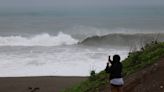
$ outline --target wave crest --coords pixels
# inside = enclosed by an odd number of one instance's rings
[[[48,33],[44,33],[44,34],[37,35],[33,37],[27,38],[29,37],[16,36],[0,37],[0,46],[53,46],[68,45],[72,45],[77,43],[78,41],[78,40],[71,37],[70,35],[62,33],[63,32],[59,32],[58,35],[54,36],[49,35]]]
[[[164,41],[164,33],[156,34],[158,33],[146,33],[148,34],[144,33],[128,34],[119,33],[119,34],[118,33],[114,34],[110,34],[102,36],[95,36],[89,37],[78,43],[80,44],[87,45],[96,46],[103,45],[118,46],[129,46],[136,45],[145,44],[155,40],[162,41]]]

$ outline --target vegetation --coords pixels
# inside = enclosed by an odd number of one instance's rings
[[[127,76],[147,66],[154,63],[155,62],[160,58],[164,56],[164,43],[160,42],[161,43],[155,42],[151,42],[153,43],[147,44],[139,51],[130,52],[128,58],[127,58],[122,62],[124,67],[123,70],[124,76]],[[78,84],[71,88],[67,89],[61,92],[100,92],[98,91],[102,89],[100,88],[103,88],[108,85],[108,77],[109,75],[104,72],[106,71],[101,71],[101,72],[97,74],[96,75],[94,71],[91,71],[91,75],[88,80],[84,81],[79,84]]]
[[[164,43],[160,42],[162,43],[153,42],[150,44],[146,44],[140,51],[136,51],[131,53],[130,52],[128,58],[126,58],[123,62],[124,68],[123,72],[124,70],[124,75],[126,76],[139,70],[149,65],[154,63],[155,62],[160,58],[164,56]]]

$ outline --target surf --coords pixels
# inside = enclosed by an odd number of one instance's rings
[[[124,33],[111,33],[113,34],[109,34],[101,36],[94,36],[88,37],[82,41],[77,44],[81,44],[89,46],[102,46],[106,45],[115,46],[126,46],[130,47],[128,46],[144,45],[151,42],[156,40],[159,41],[164,41],[164,33],[138,33],[130,34],[126,33],[128,34]]]
[[[79,41],[71,36],[71,35],[63,33],[64,32],[60,32],[55,36],[51,35],[47,33],[44,33],[36,35],[32,37],[15,36],[8,36],[4,37],[0,36],[0,46],[55,46],[68,45],[72,45],[77,43]]]

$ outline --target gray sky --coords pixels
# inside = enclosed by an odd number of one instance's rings
[[[161,5],[160,6],[164,5],[164,0],[0,0],[0,7],[6,7],[4,8],[9,7],[49,7],[66,8],[79,8],[92,7],[90,8],[95,7],[104,7],[117,6],[115,7],[120,6],[132,6],[134,5],[139,6],[143,5],[141,6],[157,6]]]

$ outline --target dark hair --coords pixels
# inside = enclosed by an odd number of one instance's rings
[[[114,55],[113,57],[113,61],[116,62],[120,62],[120,56],[118,55]]]

